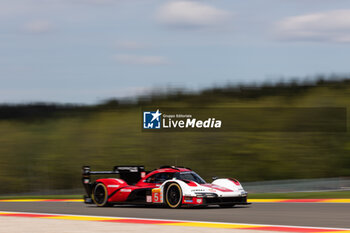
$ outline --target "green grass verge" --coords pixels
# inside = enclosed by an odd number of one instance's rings
[[[251,199],[311,199],[334,198],[350,198],[350,191],[334,191],[330,192],[305,192],[283,193],[252,193],[247,196]],[[0,196],[0,200],[3,199],[82,199],[84,195],[45,195],[41,196],[37,195],[39,196]]]
[[[350,191],[333,191],[331,192],[304,192],[284,193],[262,193],[248,194],[249,199],[312,199],[333,198],[350,198]]]

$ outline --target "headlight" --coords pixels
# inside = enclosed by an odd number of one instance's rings
[[[247,196],[247,192],[243,191],[241,192],[241,196],[244,196],[242,197]]]
[[[196,193],[196,197],[202,197],[209,198],[213,198],[217,197],[217,194],[211,193],[200,193],[196,192],[195,195]]]

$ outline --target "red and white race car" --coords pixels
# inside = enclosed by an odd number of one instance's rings
[[[237,179],[227,178],[219,178],[214,180],[211,184],[207,183],[197,174],[189,168],[170,166],[163,166],[158,169],[148,172],[144,171],[144,166],[115,166],[112,171],[91,171],[89,166],[84,166],[82,179],[87,195],[84,196],[85,203],[90,204],[94,203],[98,206],[111,206],[115,204],[143,204],[141,205],[152,204],[164,205],[173,208],[178,208],[184,206],[195,206],[218,205],[222,207],[232,207],[237,204],[242,205],[247,205],[247,194]],[[91,175],[106,175],[119,174],[120,178],[101,178],[91,182]]]

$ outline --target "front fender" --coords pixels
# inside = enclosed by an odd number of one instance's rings
[[[245,192],[242,186],[238,180],[231,178],[221,178],[213,181],[212,184],[214,184],[237,192]]]
[[[185,182],[181,180],[174,179],[172,180],[168,180],[162,184],[159,188],[160,188],[160,194],[162,198],[161,198],[163,201],[164,203],[165,197],[166,190],[169,184],[173,183],[177,183],[181,188],[183,196],[189,196],[191,195],[191,191],[193,187],[190,186]]]

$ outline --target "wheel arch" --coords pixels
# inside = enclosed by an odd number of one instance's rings
[[[238,190],[243,190],[243,188],[239,181],[237,179],[231,178],[221,178],[213,181],[212,184],[218,185],[222,187],[237,191]]]
[[[92,194],[91,196],[93,201],[96,205],[101,207],[108,206],[108,189],[106,185],[104,183],[100,182],[94,182],[92,190]],[[95,192],[98,185],[102,185],[103,188],[105,193],[105,197],[103,203],[98,203],[95,196]]]
[[[166,190],[171,183],[177,183],[180,187],[183,193],[188,193],[189,187],[186,183],[181,180],[169,180],[165,182],[164,182],[161,187],[162,192],[163,196],[163,199],[166,191]]]
[[[120,189],[120,188],[128,186],[128,185],[125,181],[121,179],[109,178],[104,178],[102,179],[97,179],[93,184],[92,189],[99,183],[103,183],[106,187],[109,195],[115,191],[116,189]]]
[[[163,197],[163,203],[169,207],[172,208],[180,208],[182,205],[183,197],[184,195],[183,190],[180,183],[178,182],[169,182],[164,186]],[[180,194],[178,202],[175,204],[171,204],[171,201],[167,199],[169,198],[168,193],[168,192],[171,186],[177,186],[180,192]]]

